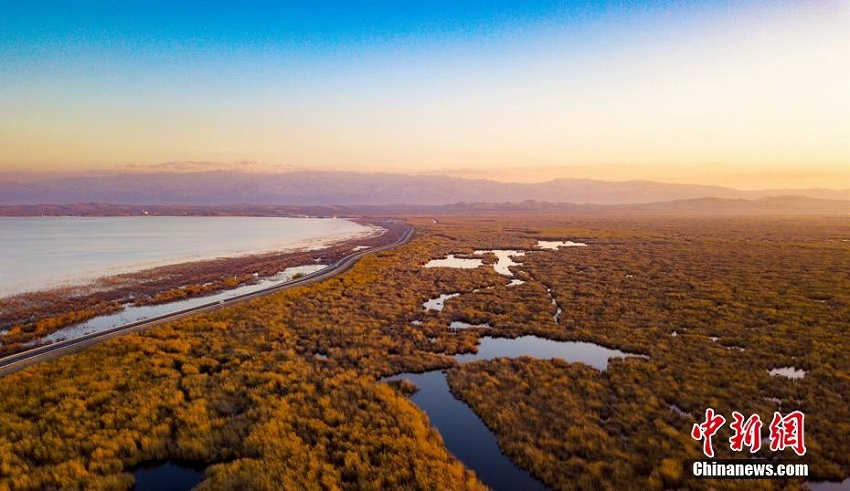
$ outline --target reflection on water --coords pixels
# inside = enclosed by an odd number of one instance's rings
[[[498,260],[493,266],[494,270],[501,275],[512,277],[513,275],[509,268],[512,266],[518,266],[522,264],[513,261],[512,257],[517,257],[526,255],[524,251],[510,250],[477,250],[473,252],[477,255],[490,254],[494,254]]]
[[[594,343],[555,341],[535,336],[523,336],[514,339],[502,338],[483,337],[477,353],[457,355],[456,360],[461,363],[483,360],[489,360],[502,357],[513,358],[528,356],[539,359],[546,359],[559,358],[571,362],[582,362],[601,371],[605,371],[610,358],[620,358],[630,356],[641,356],[603,347]]]
[[[773,376],[781,376],[794,379],[798,379],[802,378],[806,375],[806,371],[804,370],[793,367],[781,367],[779,368],[775,368],[769,371],[769,374]]]
[[[545,241],[539,240],[537,244],[538,248],[546,250],[555,250],[562,247],[585,247],[588,245],[583,243],[568,241]]]
[[[461,294],[457,293],[452,293],[450,294],[443,294],[438,297],[429,300],[423,303],[423,309],[428,310],[442,311],[446,300],[457,297]]]
[[[551,304],[555,307],[556,311],[553,315],[553,320],[555,324],[559,324],[560,317],[562,313],[562,310],[556,299],[554,294],[551,288],[547,287],[547,294],[549,295]]]
[[[187,463],[168,462],[144,465],[133,473],[136,483],[132,489],[136,491],[183,491],[190,490],[204,479],[204,466]]]
[[[488,254],[494,254],[497,258],[497,262],[493,264],[494,270],[498,273],[505,276],[512,277],[513,275],[509,268],[513,266],[518,266],[522,263],[515,262],[512,258],[524,256],[529,251],[501,249],[493,249],[491,250],[475,250],[472,254],[478,256]],[[426,263],[424,267],[428,268],[441,267],[449,267],[465,269],[473,269],[483,265],[483,260],[474,258],[459,258],[450,253],[446,258],[440,259],[433,259]],[[547,250],[553,250],[563,247],[583,247],[587,244],[568,241],[538,241],[537,248]],[[522,284],[521,280],[518,284],[511,281],[510,285]]]
[[[471,324],[466,322],[460,321],[452,321],[449,326],[450,328],[457,329],[481,328],[491,328],[490,324]]]
[[[378,229],[363,226],[347,220],[277,217],[0,217],[0,296],[70,284],[78,285],[102,276],[131,272],[151,267],[196,260],[303,248],[316,249],[330,242],[375,234]]]
[[[495,436],[469,406],[454,397],[451,393],[443,371],[436,370],[420,374],[404,373],[382,379],[386,381],[409,379],[419,388],[410,399],[427,414],[432,425],[438,429],[448,450],[477,474],[480,480],[495,490],[529,490],[546,489],[544,485],[535,479],[526,471],[519,468],[501,452]],[[505,357],[514,358],[522,356],[529,356],[540,359],[562,358],[567,361],[581,361],[604,372],[611,357],[640,356],[606,348],[592,343],[554,341],[534,336],[525,336],[514,339],[483,337],[477,354],[456,355],[455,359],[461,363]]]
[[[323,269],[327,266],[317,264],[300,266],[288,268],[273,276],[263,279],[252,285],[248,285],[210,295],[156,305],[138,306],[128,305],[124,310],[109,315],[99,316],[82,323],[63,328],[41,339],[27,344],[29,346],[50,343],[74,338],[86,334],[106,330],[111,328],[189,308],[200,306],[209,303],[225,300],[244,294],[254,292],[291,280],[295,275],[300,274],[305,275]]]
[[[473,470],[481,481],[495,490],[542,490],[546,488],[526,471],[519,468],[502,454],[495,437],[477,415],[464,403],[454,398],[449,389],[444,373],[440,371],[433,371],[420,374],[402,373],[384,381],[408,379],[417,385],[418,391],[411,396],[411,400],[427,414],[432,425],[438,429],[448,450],[468,467]]]
[[[447,258],[431,260],[423,266],[427,268],[442,267],[448,267],[466,269],[474,269],[482,265],[483,261],[480,259],[472,259],[458,258],[451,254],[446,257]]]

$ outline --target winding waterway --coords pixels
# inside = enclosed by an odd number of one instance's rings
[[[413,382],[419,389],[410,397],[428,416],[432,425],[438,429],[448,450],[468,467],[475,471],[480,480],[495,490],[538,490],[547,488],[524,470],[519,468],[501,452],[496,437],[470,407],[451,394],[444,371],[435,370],[423,373],[403,373],[382,379],[384,382],[407,379]],[[592,343],[555,341],[535,336],[523,336],[515,339],[483,337],[477,353],[457,355],[456,360],[461,363],[505,357],[510,358],[528,356],[538,359],[560,358],[570,362],[583,362],[601,371],[606,370],[609,358],[636,356],[622,351],[609,349]]]
[[[453,396],[449,388],[444,371],[434,370],[423,373],[403,373],[382,379],[383,382],[406,379],[411,381],[419,388],[411,397],[412,402],[426,412],[432,425],[439,431],[448,450],[468,467],[473,470],[481,481],[496,491],[521,489],[531,491],[548,489],[526,471],[519,468],[501,452],[496,437],[470,407]],[[540,359],[560,358],[571,362],[583,362],[601,371],[606,371],[609,359],[618,357],[639,356],[585,342],[569,342],[555,341],[535,336],[523,336],[514,339],[483,337],[476,353],[457,355],[456,360],[460,363],[465,363],[504,357],[513,358],[524,356]],[[203,481],[203,467],[169,461],[145,466],[133,471],[136,482],[134,489],[138,491],[159,489],[187,490]]]
[[[432,425],[439,431],[448,450],[476,473],[480,480],[495,490],[542,490],[547,488],[526,471],[519,468],[501,452],[496,437],[470,407],[451,394],[444,371],[436,370],[423,373],[403,373],[382,379],[383,382],[406,379],[412,381],[419,389],[410,397],[428,416]],[[608,360],[616,357],[639,356],[589,343],[555,341],[534,336],[523,336],[514,339],[483,337],[476,353],[457,355],[456,362],[463,363],[507,357],[512,358],[527,356],[538,359],[559,358],[569,362],[583,362],[601,371],[607,370]],[[189,307],[191,302],[205,303],[266,286],[273,281],[284,281],[296,273],[306,273],[322,267],[318,266],[290,268],[280,275],[257,284],[206,297],[181,301],[159,306],[132,307],[113,315],[96,318],[87,323],[57,332],[51,340],[56,340],[111,326],[161,314],[165,311]],[[136,490],[155,489],[188,489],[203,481],[202,469],[171,462],[165,462],[149,467],[142,467],[134,472]],[[518,251],[499,251],[499,262],[493,267],[502,275],[513,276],[508,267],[516,265],[509,256],[519,256]],[[444,294],[423,304],[426,310],[442,310],[444,302],[459,294]],[[448,257],[448,262],[456,262],[458,258]],[[453,327],[486,327],[490,326],[458,326]],[[475,251],[478,254],[492,251]],[[429,267],[446,265],[439,263]]]

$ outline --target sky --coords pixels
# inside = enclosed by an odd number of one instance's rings
[[[240,1],[40,1],[0,0],[0,171],[186,170],[218,167],[270,171],[297,169],[376,171],[451,175],[531,182],[563,177],[712,184],[740,188],[850,188],[850,1],[522,1],[485,0],[332,2]]]

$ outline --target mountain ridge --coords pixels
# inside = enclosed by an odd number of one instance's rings
[[[184,216],[310,216],[319,217],[387,216],[411,214],[428,215],[441,215],[462,214],[467,215],[546,214],[605,215],[844,215],[850,217],[850,200],[831,200],[794,196],[771,196],[753,200],[717,198],[704,198],[626,205],[605,205],[560,203],[532,200],[517,202],[462,202],[440,205],[389,204],[385,205],[269,205],[235,204],[211,206],[207,205],[135,205],[107,203],[90,203],[19,205],[0,205],[0,216],[137,216],[141,215]]]
[[[221,205],[237,203],[304,206],[405,204],[412,205],[443,205],[461,202],[521,202],[529,199],[554,203],[568,203],[594,205],[632,205],[704,198],[745,199],[751,200],[772,196],[800,196],[808,198],[850,200],[850,190],[812,189],[788,189],[744,191],[718,186],[665,183],[641,180],[619,181],[561,178],[539,183],[508,183],[484,179],[469,179],[456,177],[386,173],[365,173],[334,171],[297,171],[269,174],[215,170],[202,172],[184,173],[165,172],[100,174],[93,176],[48,177],[34,180],[0,180],[0,204],[11,205],[55,204],[90,202],[121,204],[168,205]]]

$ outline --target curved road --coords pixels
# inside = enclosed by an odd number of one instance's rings
[[[394,243],[355,252],[338,260],[322,270],[261,290],[236,296],[225,300],[217,301],[143,320],[47,345],[36,347],[26,351],[0,358],[0,376],[4,376],[40,362],[57,358],[63,355],[81,351],[91,346],[109,339],[129,333],[142,331],[163,323],[201,313],[209,312],[222,307],[249,300],[294,287],[320,282],[349,270],[360,258],[368,254],[387,250],[408,243],[414,235],[414,228],[409,226]]]

